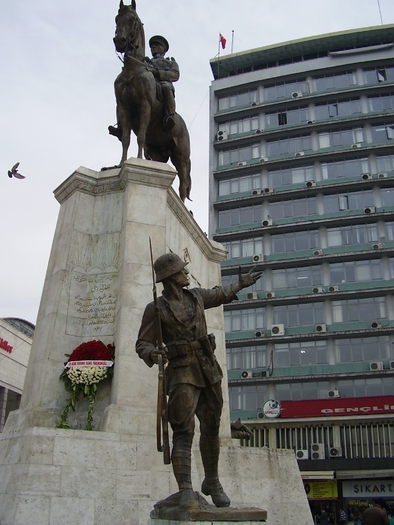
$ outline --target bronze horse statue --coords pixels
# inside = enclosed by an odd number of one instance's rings
[[[131,5],[126,5],[120,0],[119,10],[115,19],[116,27],[114,42],[117,52],[124,54],[124,65],[114,84],[117,107],[117,127],[109,126],[110,133],[118,137],[122,144],[122,155],[120,166],[127,158],[127,154],[130,143],[131,130],[137,135],[138,151],[138,158],[142,158],[142,153],[148,159],[166,163],[170,159],[177,170],[180,182],[179,189],[179,195],[183,202],[186,198],[190,199],[191,183],[190,139],[186,125],[180,114],[174,113],[175,126],[169,131],[163,129],[165,110],[158,94],[158,85],[145,57],[145,37],[143,25],[136,11],[136,1],[132,0]]]

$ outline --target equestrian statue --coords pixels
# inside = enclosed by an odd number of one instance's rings
[[[117,137],[122,143],[121,166],[127,158],[131,131],[137,136],[138,158],[142,158],[143,152],[146,159],[167,163],[170,159],[177,171],[180,182],[179,193],[181,200],[190,199],[191,183],[190,138],[185,122],[175,110],[175,99],[173,83],[179,79],[179,68],[175,60],[164,57],[170,46],[166,39],[159,35],[152,37],[149,42],[152,54],[152,59],[145,57],[145,36],[142,22],[137,14],[135,0],[130,5],[126,5],[120,0],[119,10],[115,19],[116,27],[114,42],[116,51],[123,54],[123,68],[114,83],[117,108],[117,126],[109,126],[109,133]]]

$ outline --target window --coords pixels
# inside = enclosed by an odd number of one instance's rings
[[[263,247],[262,238],[251,238],[247,239],[237,240],[232,241],[222,242],[224,246],[229,252],[227,259],[235,259],[243,257],[251,257],[257,254],[263,254]]]
[[[301,267],[277,269],[272,270],[272,276],[273,290],[311,287],[322,285],[321,266],[310,266],[308,267]]]
[[[374,224],[364,224],[360,225],[352,225],[335,228],[327,228],[327,239],[329,247],[336,246],[372,243],[378,241],[378,237],[377,226]]]
[[[253,116],[242,119],[233,120],[223,123],[219,124],[218,129],[219,132],[225,132],[229,135],[235,135],[249,133],[258,129],[259,127],[259,120],[258,116]]]
[[[318,399],[323,399],[327,397],[327,392],[330,388],[330,384],[327,382],[314,382],[310,382],[298,383],[297,382],[289,383],[280,383],[276,385],[276,390],[275,399],[280,401],[287,400]]]
[[[280,219],[298,217],[304,217],[317,214],[317,202],[316,197],[308,197],[310,198],[297,199],[275,202],[269,204],[269,215],[271,219]]]
[[[288,327],[310,326],[324,322],[324,303],[315,302],[313,303],[306,303],[294,305],[288,305],[278,306],[273,308],[273,318],[274,324],[283,324]]]
[[[219,151],[218,160],[219,158],[219,166],[229,165],[234,164],[238,164],[239,162],[248,161],[255,159],[260,158],[260,145],[256,144],[242,147],[235,149],[230,149]]]
[[[326,75],[318,76],[314,78],[315,83],[316,91],[320,92],[330,90],[343,89],[357,84],[357,80],[356,73],[353,71],[330,75]]]
[[[380,259],[352,261],[330,264],[329,270],[330,272],[330,284],[337,285],[342,283],[365,282],[369,282],[375,280],[379,280],[383,279],[382,270],[382,263]]]
[[[227,110],[234,107],[245,106],[258,102],[258,97],[256,89],[252,89],[228,95],[218,98],[218,107],[219,111]]]
[[[360,143],[364,142],[364,138],[363,129],[359,128],[355,128],[357,129],[342,130],[320,133],[319,136],[319,148],[338,147],[350,146],[355,143]]]
[[[234,178],[221,180],[218,183],[218,192],[219,196],[237,194],[245,192],[250,192],[254,189],[260,189],[262,185],[261,182],[261,174],[260,173],[256,174],[246,175]]]
[[[389,172],[393,171],[394,167],[394,155],[387,155],[383,156],[377,156],[377,160],[378,172]]]
[[[383,68],[364,69],[364,82],[367,84],[375,84],[388,82],[392,82],[394,79],[394,67],[385,67],[387,68],[381,67]]]
[[[248,386],[245,385],[241,386],[229,386],[229,392],[230,408],[231,412],[259,410],[263,404],[268,398],[268,387],[264,385],[256,385]]]
[[[394,137],[394,124],[393,124],[385,126],[373,127],[372,128],[372,138],[373,142],[379,143],[380,142],[387,142],[393,139]]]
[[[385,297],[370,297],[372,298],[355,299],[340,301],[333,301],[332,306],[334,323],[342,323],[362,321],[374,321],[378,319],[384,319],[387,317],[385,301]]]
[[[326,347],[326,341],[305,341],[298,343],[293,343],[275,344],[274,349],[274,368],[298,366],[308,366],[328,363]]]
[[[283,155],[293,154],[297,152],[306,151],[310,151],[312,148],[312,143],[311,138],[308,134],[307,136],[303,136],[272,141],[267,141],[267,153],[268,157],[275,157]]]
[[[265,346],[260,347],[253,346],[249,347],[226,347],[227,359],[227,365],[229,370],[245,370],[259,368],[266,368],[266,350]]]
[[[373,194],[372,190],[368,190],[359,192],[354,192],[347,194],[343,194],[325,195],[324,200],[325,213],[335,213],[340,211],[349,210],[363,210],[365,207],[373,205]]]
[[[264,309],[262,308],[257,309],[253,308],[248,309],[236,310],[228,310],[224,312],[225,330],[226,332],[249,331],[253,331],[264,327]]]
[[[283,98],[296,98],[303,95],[309,93],[309,84],[305,80],[297,81],[296,82],[282,83],[275,84],[271,86],[266,86],[264,89],[264,101],[275,100]]]
[[[344,117],[356,114],[361,113],[361,105],[359,99],[351,99],[347,101],[339,101],[321,104],[316,106],[315,111],[317,120],[326,120],[330,118],[337,117]]]
[[[310,180],[315,180],[314,171],[313,166],[304,166],[299,168],[287,168],[268,172],[268,186],[275,188],[298,183],[303,183]]]
[[[388,336],[382,336],[380,337],[369,337],[353,339],[336,339],[335,342],[336,362],[341,363],[348,363],[365,362],[378,361],[390,359],[390,342]]]
[[[381,191],[382,206],[385,207],[393,207],[394,205],[394,189],[382,188]]]
[[[319,247],[319,235],[317,230],[308,230],[307,231],[297,232],[288,232],[283,234],[271,236],[271,249],[272,253],[283,253],[302,250],[307,250],[317,248]]]
[[[299,124],[303,122],[307,122],[309,118],[308,113],[308,107],[300,107],[298,108],[289,110],[270,113],[266,114],[265,118],[265,122],[266,128],[269,128],[287,125],[294,125]]]
[[[334,179],[347,177],[360,176],[364,173],[368,173],[370,171],[368,159],[366,158],[362,158],[360,159],[356,159],[344,161],[337,161],[328,163],[324,163],[321,165],[322,175],[323,179]]]
[[[255,223],[261,223],[262,219],[262,204],[257,205],[244,207],[220,211],[218,213],[218,220],[219,228],[223,228],[233,226],[238,226],[247,225]]]
[[[386,94],[388,95],[383,95],[371,97],[368,98],[369,108],[369,112],[378,112],[389,111],[394,108],[394,94]]]

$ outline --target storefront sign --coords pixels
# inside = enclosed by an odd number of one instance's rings
[[[5,340],[0,337],[0,348],[6,351],[7,352],[11,353],[13,349],[13,347]]]
[[[309,499],[319,500],[324,499],[334,499],[338,497],[337,482],[336,480],[329,480],[327,481],[304,481],[304,486],[307,497]]]
[[[287,418],[313,417],[326,416],[343,416],[356,415],[377,414],[394,413],[394,395],[389,396],[377,396],[372,397],[314,400],[292,401],[281,401],[281,418]]]
[[[361,498],[369,497],[370,498],[385,498],[394,496],[394,481],[374,479],[372,480],[356,480],[352,481],[348,480],[342,482],[343,495],[344,497]]]

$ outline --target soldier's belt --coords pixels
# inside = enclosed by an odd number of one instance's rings
[[[194,341],[190,342],[183,340],[173,341],[167,344],[167,356],[169,360],[185,356],[194,351],[198,349],[201,349],[201,345],[198,341]]]

